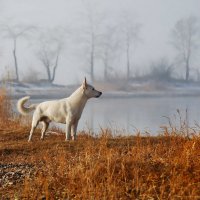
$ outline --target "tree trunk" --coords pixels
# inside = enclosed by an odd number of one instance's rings
[[[93,85],[94,81],[94,53],[95,52],[91,51],[91,57],[90,64],[90,68],[91,82]]]
[[[91,43],[92,41],[91,46],[91,54],[90,57],[91,55],[90,62],[90,68],[91,82],[93,85],[94,81],[94,35],[92,32],[92,39]]]
[[[51,74],[49,65],[44,66],[46,67],[47,76],[48,80],[48,82],[51,82]]]
[[[15,67],[16,77],[16,81],[19,81],[19,76],[18,69],[18,65],[16,53],[16,39],[14,39],[14,45],[13,54]]]
[[[56,58],[55,65],[54,65],[52,74],[51,83],[54,81],[57,67],[58,65],[59,53],[58,53]]]
[[[104,81],[108,81],[108,54],[106,50],[105,54],[104,63]]]
[[[189,64],[189,59],[187,59],[186,62],[186,76],[185,79],[187,83],[189,80],[189,73],[190,69]]]
[[[107,62],[105,62],[104,75],[104,81],[107,81],[108,79],[108,74],[107,70],[108,66],[107,67]]]
[[[129,53],[130,47],[129,46],[129,42],[127,39],[127,49],[126,53],[127,57],[127,81],[129,81],[130,75],[130,58]]]

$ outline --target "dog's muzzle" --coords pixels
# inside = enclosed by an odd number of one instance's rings
[[[101,96],[102,94],[102,92],[98,92],[100,93],[95,97],[97,98]]]

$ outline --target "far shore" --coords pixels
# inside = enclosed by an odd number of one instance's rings
[[[160,98],[171,97],[169,98],[178,97],[200,97],[200,86],[197,84],[185,84],[173,85],[169,83],[164,85],[160,84],[145,83],[141,84],[134,84],[127,86],[124,90],[122,85],[121,88],[117,88],[114,84],[112,85],[108,85],[101,83],[96,83],[95,86],[104,93],[101,98]],[[78,85],[62,85],[42,83],[33,84],[27,83],[20,83],[11,82],[4,84],[0,84],[1,86],[6,88],[9,96],[13,99],[17,99],[26,96],[31,96],[32,99],[55,99],[64,98],[69,96],[80,86]]]
[[[123,99],[130,98],[164,98],[191,97],[200,97],[200,90],[198,91],[191,90],[191,91],[185,90],[187,91],[148,91],[150,92],[144,91],[139,91],[133,92],[135,91],[130,92],[116,91],[111,91],[103,92],[102,98],[106,99],[107,98],[111,99],[120,98],[125,98]],[[25,93],[12,93],[12,92],[8,95],[12,98],[10,99],[18,99],[25,96],[31,96],[32,99],[56,99],[65,98],[71,95],[73,91],[67,91],[63,92],[63,89],[61,92],[58,88],[57,91],[55,88],[55,91],[37,91],[31,92],[33,91],[28,91]]]

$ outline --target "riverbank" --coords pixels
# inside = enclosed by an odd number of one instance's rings
[[[89,199],[93,198],[98,199],[189,199],[196,199],[200,198],[200,162],[199,158],[200,146],[200,137],[194,137],[188,139],[175,133],[166,133],[166,135],[155,137],[148,136],[144,137],[140,136],[113,137],[111,131],[104,129],[96,138],[85,132],[79,132],[77,141],[73,142],[64,142],[64,134],[57,131],[57,135],[51,134],[47,136],[44,141],[40,141],[40,133],[37,131],[31,143],[27,143],[28,132],[28,128],[21,127],[14,130],[0,130],[1,139],[0,144],[0,199],[8,199],[6,198],[24,199]]]

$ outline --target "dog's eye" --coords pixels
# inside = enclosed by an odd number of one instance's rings
[[[92,88],[93,91],[96,89]]]

